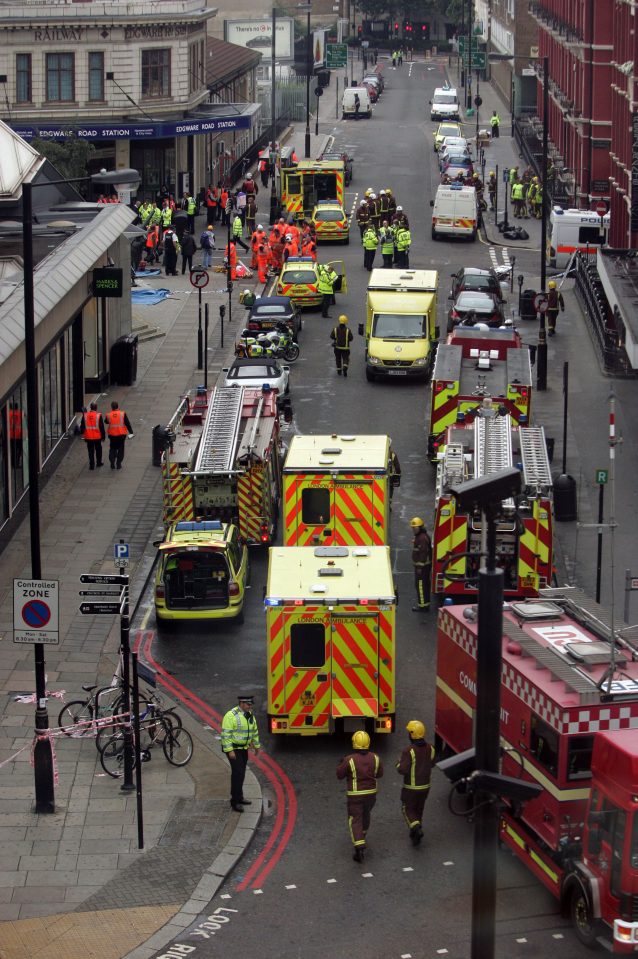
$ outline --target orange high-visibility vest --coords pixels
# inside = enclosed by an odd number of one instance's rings
[[[107,431],[109,436],[117,436],[126,435],[128,432],[124,422],[125,414],[123,410],[116,409],[111,411],[106,418],[108,426]]]
[[[99,424],[101,415],[98,411],[89,411],[84,416],[85,425],[84,436],[84,440],[97,440],[101,439],[101,432],[99,428]]]

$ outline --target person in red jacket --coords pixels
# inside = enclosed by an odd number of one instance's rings
[[[369,749],[371,739],[365,731],[356,731],[352,737],[352,744],[354,752],[344,757],[338,765],[336,772],[337,778],[347,782],[347,808],[349,829],[354,848],[353,859],[357,862],[363,862],[366,848],[366,836],[370,826],[371,811],[376,801],[377,781],[383,774],[383,767],[380,757]]]
[[[403,785],[401,793],[402,812],[409,830],[410,839],[415,846],[419,844],[423,835],[422,824],[424,806],[429,794],[431,774],[435,753],[434,747],[426,741],[426,727],[420,720],[410,720],[406,727],[411,742],[404,748],[395,768],[403,778]]]
[[[102,457],[102,444],[106,437],[104,422],[101,413],[98,412],[96,402],[91,402],[89,411],[84,410],[81,422],[81,432],[87,446],[88,457],[89,461],[89,469],[93,471],[96,465],[99,468],[103,466]]]
[[[111,401],[111,412],[105,417],[105,421],[110,444],[109,451],[109,458],[111,469],[121,469],[122,464],[124,457],[124,451],[127,435],[134,436],[132,427],[125,411],[119,409],[119,405],[117,401]]]
[[[267,247],[265,243],[262,243],[257,250],[257,258],[258,278],[260,283],[267,283],[268,265],[269,257]]]

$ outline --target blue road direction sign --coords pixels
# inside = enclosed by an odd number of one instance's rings
[[[14,579],[14,608],[13,641],[20,644],[29,643],[52,645],[59,645],[59,581]]]
[[[114,545],[114,561],[116,568],[124,569],[129,566],[130,554],[130,547],[128,543],[121,542]]]

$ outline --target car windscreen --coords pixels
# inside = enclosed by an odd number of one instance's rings
[[[426,316],[418,314],[375,313],[373,317],[372,332],[372,337],[391,339],[406,339],[421,338],[426,335]]]
[[[489,311],[490,312],[495,310],[495,304],[491,297],[488,298],[485,294],[474,295],[470,292],[462,293],[458,297],[455,305],[457,309]]]
[[[264,316],[285,315],[289,313],[290,309],[284,304],[278,304],[265,305],[253,307],[252,314],[254,316]]]
[[[304,284],[315,283],[316,279],[314,271],[310,270],[296,269],[285,270],[283,277],[283,282],[291,284]]]
[[[437,94],[434,98],[434,104],[457,105],[457,99],[455,95],[451,94]]]
[[[491,291],[493,287],[493,281],[491,277],[481,275],[473,274],[471,275],[467,275],[462,281],[464,289],[471,290],[480,290]]]
[[[314,218],[318,222],[337,222],[343,220],[344,216],[342,212],[338,209],[327,209],[323,210],[317,211]]]
[[[263,365],[252,365],[231,367],[228,374],[228,379],[269,379],[278,378],[280,374],[276,368],[270,365],[265,364]]]

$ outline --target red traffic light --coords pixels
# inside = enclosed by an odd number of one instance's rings
[[[426,32],[427,30],[427,26],[426,24],[422,24],[422,28],[421,26],[422,32]]]
[[[395,21],[394,26],[395,31],[398,31],[399,27],[399,25],[397,21],[396,23]]]

